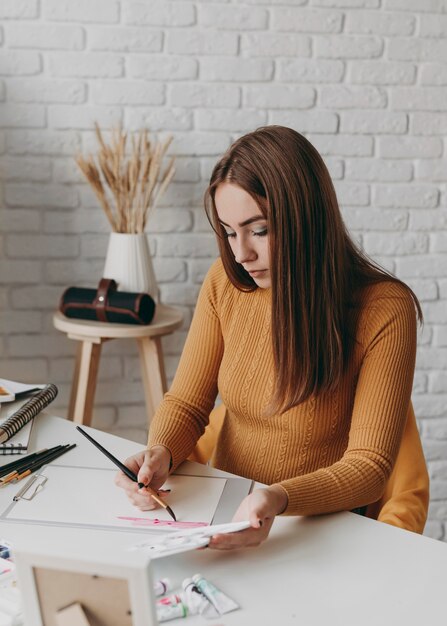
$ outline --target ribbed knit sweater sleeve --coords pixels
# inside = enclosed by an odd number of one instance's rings
[[[165,445],[171,452],[173,469],[189,455],[208,423],[209,415],[214,405],[217,394],[217,378],[223,352],[223,340],[220,322],[216,309],[227,282],[222,279],[224,272],[221,261],[217,260],[213,265],[207,275],[200,291],[195,311],[175,377],[172,385],[156,412],[152,421],[149,434],[148,447],[158,444]]]
[[[372,303],[368,304],[360,339],[363,344],[364,357],[361,365],[356,388],[347,448],[341,458],[330,466],[279,483],[287,493],[289,502],[285,514],[313,515],[341,510],[348,510],[377,501],[382,494],[395,462],[405,423],[412,387],[416,348],[416,318],[414,304],[408,292],[401,287],[391,283],[383,283],[380,294]]]

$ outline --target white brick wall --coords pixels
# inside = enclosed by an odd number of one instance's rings
[[[163,301],[179,306],[186,317],[183,329],[164,340],[167,376],[173,378],[201,281],[217,251],[202,209],[202,195],[215,160],[238,135],[265,124],[286,124],[306,134],[323,155],[334,179],[346,222],[367,251],[409,283],[421,299],[426,321],[420,337],[413,396],[432,479],[432,499],[427,534],[447,540],[447,199],[446,187],[447,77],[447,0],[93,0],[0,0],[0,179],[1,183],[0,292],[0,375],[28,380],[53,380],[61,388],[55,409],[65,415],[73,367],[74,344],[52,328],[52,313],[65,286],[77,284],[93,285],[101,275],[109,230],[105,217],[73,161],[75,153],[95,150],[93,123],[97,120],[105,129],[119,123],[130,129],[146,128],[175,135],[171,153],[178,155],[176,179],[149,224],[149,238]],[[94,417],[94,425],[144,442],[146,424],[138,358],[133,342],[110,343],[104,346]]]

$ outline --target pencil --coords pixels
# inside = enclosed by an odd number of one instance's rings
[[[138,483],[139,486],[145,487],[155,501],[163,508],[167,511],[174,521],[176,521],[176,517],[171,507],[164,502],[159,496],[155,490],[148,486],[145,486],[138,482],[137,476],[131,470],[108,451],[98,442],[79,426],[75,428],[82,434],[106,456],[129,478],[133,481]]]

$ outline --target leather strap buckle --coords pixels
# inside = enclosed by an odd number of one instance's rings
[[[99,282],[96,295],[93,304],[95,308],[98,321],[104,322],[108,322],[106,313],[106,309],[108,302],[108,297],[110,292],[116,291],[117,287],[116,281],[112,279],[102,278]]]

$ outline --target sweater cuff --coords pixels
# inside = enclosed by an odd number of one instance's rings
[[[185,438],[181,434],[177,436],[171,437],[164,433],[157,433],[149,437],[147,448],[151,448],[156,445],[161,445],[167,448],[171,455],[171,465],[170,470],[174,471],[188,456],[193,450],[195,445],[195,441],[185,442]]]
[[[286,506],[281,513],[277,514],[279,515],[283,515],[287,514],[287,511],[289,507],[289,495],[287,491],[281,483],[275,483],[269,486],[272,487],[277,487],[281,489],[285,494],[287,499],[287,503]]]

